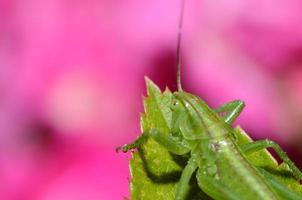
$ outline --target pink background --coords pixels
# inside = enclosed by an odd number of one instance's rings
[[[128,165],[129,155],[115,153],[115,147],[133,140],[139,133],[139,112],[143,112],[141,96],[145,94],[144,75],[148,76],[163,88],[167,85],[175,90],[175,58],[177,27],[180,9],[180,1],[170,0],[154,0],[150,1],[130,0],[126,1],[108,0],[0,0],[0,7],[0,199],[13,200],[120,200],[129,195],[128,187],[129,179]],[[271,0],[187,0],[183,32],[183,87],[188,91],[198,94],[214,107],[234,99],[242,99],[247,103],[246,108],[236,123],[240,125],[255,138],[270,138],[279,142],[301,168],[302,139],[302,0]]]

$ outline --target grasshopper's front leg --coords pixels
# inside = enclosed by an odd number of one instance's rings
[[[149,131],[149,135],[158,143],[163,146],[170,152],[177,155],[183,155],[189,152],[190,150],[190,149],[183,145],[181,142],[177,141],[172,137],[170,135],[164,134],[153,128]]]
[[[192,175],[196,169],[197,169],[198,165],[196,161],[196,157],[195,159],[193,155],[189,160],[188,163],[183,170],[181,176],[179,183],[178,181],[178,186],[177,188],[175,200],[185,200],[186,195],[189,187],[189,182],[192,176]]]
[[[243,101],[239,100],[235,100],[228,103],[224,104],[220,107],[217,109],[215,109],[215,112],[219,113],[223,113],[223,115],[222,116],[224,121],[229,124],[232,124],[234,121],[240,114],[244,108],[245,107],[245,103]]]
[[[134,149],[138,148],[147,141],[147,140],[149,136],[155,140],[158,143],[163,146],[170,152],[177,155],[183,155],[189,152],[190,150],[181,143],[175,140],[170,136],[166,134],[164,134],[160,132],[156,129],[152,128],[151,130],[146,133],[144,133],[136,140],[133,143],[127,144],[117,148],[116,150],[126,152],[132,149]]]
[[[124,146],[117,147],[116,149],[117,153],[118,151],[127,152],[133,149],[139,148],[139,147],[147,141],[148,135],[145,133],[144,133],[132,143],[123,145]]]
[[[269,140],[265,139],[267,140],[262,140],[256,141],[249,143],[241,145],[241,148],[243,152],[248,154],[251,153],[255,152],[268,148],[273,148],[274,150],[278,155],[288,166],[291,170],[293,174],[294,177],[298,180],[302,180],[302,174],[301,172],[289,158],[286,153],[278,144],[273,141]]]

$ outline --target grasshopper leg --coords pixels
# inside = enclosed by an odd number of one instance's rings
[[[150,137],[151,137],[158,143],[163,146],[170,152],[177,155],[183,155],[189,152],[191,150],[185,146],[180,142],[177,141],[173,138],[167,134],[160,133],[157,129],[151,129],[149,132]]]
[[[273,148],[274,150],[283,161],[284,162],[286,163],[291,170],[295,178],[299,180],[302,180],[302,174],[301,172],[289,158],[286,153],[278,144],[273,141],[269,140],[265,139],[267,140],[262,140],[256,141],[249,143],[241,145],[241,150],[242,148],[243,152],[248,154],[251,153],[256,152],[263,149],[269,148]]]
[[[218,113],[224,113],[224,115],[222,116],[225,122],[229,124],[232,124],[234,121],[240,114],[245,106],[245,103],[243,101],[239,100],[235,100],[228,103],[222,105],[222,106],[214,110]]]
[[[189,182],[192,176],[192,175],[197,168],[198,166],[197,162],[196,162],[194,157],[191,157],[188,162],[188,163],[183,170],[181,176],[180,180],[177,187],[176,198],[174,199],[179,200],[184,200],[186,196],[189,186]]]
[[[146,135],[148,134],[143,134],[132,143],[128,144],[126,144],[124,145],[116,148],[117,153],[118,151],[127,152],[133,149],[135,149],[139,147],[144,143],[146,142],[148,136]]]
[[[168,151],[177,155],[183,155],[189,152],[190,150],[189,148],[185,147],[182,143],[178,142],[168,135],[160,133],[157,129],[152,129],[147,133],[145,133],[134,141],[133,143],[127,144],[124,145],[117,148],[116,151],[119,151],[126,152],[130,150],[138,148],[144,143],[147,141],[147,137],[149,136],[155,140],[156,142],[165,147]]]

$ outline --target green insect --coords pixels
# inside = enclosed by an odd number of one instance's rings
[[[290,189],[274,177],[269,171],[255,167],[247,158],[249,154],[260,151],[267,148],[273,148],[278,155],[288,167],[294,177],[297,181],[302,180],[302,174],[277,143],[270,140],[262,140],[239,144],[238,139],[241,135],[231,126],[234,121],[242,111],[245,105],[243,101],[237,100],[231,102],[223,105],[217,109],[212,109],[199,97],[193,94],[188,93],[182,90],[180,78],[180,44],[178,46],[177,52],[178,66],[178,76],[177,80],[178,90],[170,95],[170,100],[166,102],[162,99],[158,99],[158,104],[163,106],[154,107],[155,111],[167,118],[171,116],[170,125],[170,133],[166,134],[161,131],[162,127],[157,124],[149,124],[149,129],[144,132],[135,142],[117,148],[125,152],[135,148],[138,148],[147,141],[150,137],[173,154],[180,155],[190,155],[187,163],[182,172],[176,191],[175,200],[185,200],[188,192],[188,188],[191,177],[196,173],[197,182],[200,189],[213,199],[220,200],[293,200],[302,199],[302,195]],[[149,88],[156,87],[148,80]],[[180,34],[178,40],[178,45],[180,42]]]

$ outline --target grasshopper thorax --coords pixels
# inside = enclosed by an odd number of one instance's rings
[[[226,126],[225,122],[219,117],[217,113],[210,108],[206,103],[197,96],[186,92],[179,91],[173,93],[173,97],[174,97],[171,110],[172,110],[173,128],[174,132],[177,131],[184,137],[184,139],[190,140],[211,139],[225,137],[229,131]]]

